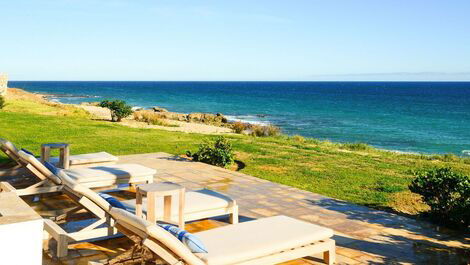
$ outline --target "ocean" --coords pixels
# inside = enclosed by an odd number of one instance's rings
[[[291,135],[299,135],[338,142],[363,142],[379,148],[406,152],[427,153],[453,153],[461,156],[463,150],[470,150],[470,82],[111,82],[19,81],[11,81],[8,86],[21,88],[28,91],[49,94],[51,99],[65,103],[91,102],[106,99],[122,99],[134,106],[145,107],[160,106],[176,112],[193,112],[222,113],[231,119],[264,124],[272,124],[280,127],[284,133]]]

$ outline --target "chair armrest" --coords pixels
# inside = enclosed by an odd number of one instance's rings
[[[44,219],[44,230],[51,236],[56,240],[60,240],[59,239],[67,234],[67,232],[61,228],[61,227],[51,220],[49,219]]]

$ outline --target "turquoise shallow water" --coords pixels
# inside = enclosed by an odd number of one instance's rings
[[[124,99],[133,105],[142,107],[161,106],[177,112],[196,112],[223,113],[233,119],[239,119],[252,122],[269,123],[280,126],[285,133],[343,142],[364,142],[380,148],[409,152],[462,154],[462,150],[470,150],[470,82],[35,82],[19,82],[10,82],[10,87],[18,87],[34,92],[51,94],[52,99],[67,103],[78,103],[84,101],[96,101],[107,98]]]

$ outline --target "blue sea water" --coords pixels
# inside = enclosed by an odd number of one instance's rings
[[[287,134],[295,134],[341,142],[364,142],[380,148],[409,152],[432,153],[454,153],[460,155],[463,150],[470,150],[470,82],[74,82],[58,82],[17,81],[11,82],[8,86],[22,88],[28,91],[49,94],[52,99],[67,103],[77,103],[85,101],[98,101],[104,99],[123,99],[135,106],[145,107],[158,106],[177,112],[194,112],[223,113],[233,119],[278,125]]]

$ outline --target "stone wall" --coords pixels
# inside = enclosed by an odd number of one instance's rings
[[[0,95],[5,95],[7,91],[8,83],[8,76],[5,74],[0,74]]]

